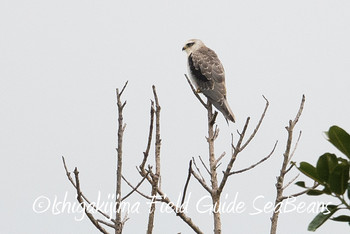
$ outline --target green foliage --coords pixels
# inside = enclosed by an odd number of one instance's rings
[[[328,205],[326,210],[319,213],[308,226],[308,231],[314,231],[329,219],[339,222],[347,222],[350,226],[350,216],[344,215],[333,217],[334,213],[341,209],[347,209],[350,213],[350,183],[349,179],[350,157],[350,135],[340,127],[336,126],[332,126],[327,133],[329,143],[331,143],[346,156],[346,159],[339,157],[331,153],[326,153],[320,156],[317,162],[316,167],[307,162],[301,162],[299,167],[297,167],[302,173],[312,179],[317,184],[323,186],[323,189],[310,188],[306,195],[314,196],[323,195],[331,196],[336,198],[341,202],[338,206],[332,205]],[[299,181],[295,184],[304,188],[307,188],[304,181]]]
[[[314,231],[319,227],[333,215],[339,208],[337,207],[332,207],[328,206],[326,210],[322,212],[319,213],[311,222],[308,227],[308,231]]]
[[[336,147],[348,157],[349,160],[350,158],[350,135],[344,130],[337,126],[332,126],[327,133],[326,133],[329,139],[328,140]]]

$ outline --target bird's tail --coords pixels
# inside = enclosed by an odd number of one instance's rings
[[[227,120],[233,121],[231,122],[235,123],[235,117],[226,99],[224,97],[223,100],[221,103],[217,102],[212,102],[217,109],[223,114],[227,122],[229,121]]]
[[[227,121],[227,119],[233,122],[234,124],[235,122],[235,117],[226,99],[224,99],[223,108],[224,106],[225,112],[223,112],[224,115],[226,119]]]

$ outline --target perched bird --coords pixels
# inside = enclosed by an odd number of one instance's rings
[[[224,69],[218,57],[214,51],[204,45],[202,41],[198,39],[189,39],[181,50],[186,51],[188,58],[188,69],[190,77],[196,88],[198,93],[203,93],[208,99],[225,117],[226,121],[231,120],[229,121],[235,122],[235,118],[233,113],[227,101],[226,96],[225,74]]]

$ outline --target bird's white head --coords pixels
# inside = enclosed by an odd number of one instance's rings
[[[189,55],[194,51],[198,50],[200,47],[204,46],[204,44],[201,40],[197,39],[191,39],[189,40],[185,43],[185,44],[182,49],[182,51],[187,51],[185,52]]]

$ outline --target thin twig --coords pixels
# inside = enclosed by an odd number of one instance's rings
[[[235,150],[236,152],[236,149],[233,143],[233,135],[231,132],[231,154],[232,156]]]
[[[226,152],[224,152],[216,159],[215,164],[217,165],[220,161],[226,154]]]
[[[302,131],[299,131],[299,134],[296,142],[292,152],[291,153],[289,157],[288,162],[290,162],[291,161],[293,156],[294,156],[296,150],[301,137]]]
[[[154,107],[154,103],[155,102],[151,101],[150,116],[150,124],[148,138],[147,145],[146,149],[143,154],[144,154],[144,157],[142,162],[140,166],[140,170],[144,172],[144,167],[146,163],[149,153],[151,145],[153,129],[154,117],[154,111],[155,113]]]
[[[203,177],[200,177],[197,173],[192,170],[193,171],[191,171],[193,175],[196,179],[202,186],[205,190],[207,190],[210,194],[212,193],[212,189],[207,185]]]
[[[145,198],[149,200],[155,199],[151,197],[146,195],[145,194],[141,192],[135,187],[123,176],[124,177],[122,177],[125,182],[134,190],[139,194]],[[155,201],[160,201],[160,199],[159,199]],[[147,179],[147,177],[142,177],[145,178]]]
[[[136,185],[136,187],[131,190],[128,194],[124,196],[121,200],[122,201],[129,197],[130,195],[136,191],[137,191],[138,187],[143,183],[146,178],[147,175],[148,177],[148,172],[145,177],[143,177],[141,181]],[[126,181],[125,177],[122,175],[123,180]]]
[[[94,209],[99,213],[105,217],[107,219],[113,222],[116,222],[111,217],[103,212],[99,209],[92,203],[88,200],[86,196],[82,193],[81,196],[88,204],[88,205]],[[77,186],[73,179],[72,180],[71,174],[68,170],[66,165],[65,158],[62,156],[63,163],[66,174],[68,179],[76,190],[77,188]]]
[[[113,224],[111,224],[102,220],[98,219],[97,218],[97,222],[101,223],[114,229],[115,227],[115,225]]]
[[[128,83],[128,81],[126,81],[120,93],[119,92],[119,96],[121,96],[125,89]],[[117,93],[118,93],[118,92],[117,91]]]
[[[76,166],[74,172],[75,178],[77,195],[77,199],[82,208],[84,209],[85,213],[89,219],[97,229],[101,232],[105,234],[109,234],[108,233],[98,222],[94,217],[88,210],[86,207],[82,197],[82,193],[80,187],[79,172],[77,168]]]
[[[222,179],[221,181],[217,192],[218,192],[219,195],[222,191],[230,174],[233,164],[235,161],[237,156],[240,151],[240,147],[242,143],[245,133],[248,127],[250,118],[248,117],[242,131],[243,132],[239,134],[240,136],[238,141],[236,145],[230,160],[229,163],[228,163]]]
[[[297,112],[296,116],[293,122],[293,126],[294,124],[295,126],[298,121],[302,113],[304,107],[305,99],[305,94],[304,96],[303,94],[301,103],[298,113]]]
[[[297,197],[306,193],[313,189],[314,189],[320,185],[318,184],[317,182],[314,186],[303,191],[287,196],[282,196],[281,199],[282,200],[286,199],[290,197]]]
[[[298,178],[300,174],[298,174],[291,180],[283,187],[281,188],[284,190]]]
[[[292,163],[289,167],[290,168],[286,169],[285,174],[286,174],[293,168],[295,164]]]
[[[220,163],[216,165],[215,169],[219,168],[222,163],[220,161]]]
[[[160,189],[158,189],[158,193],[162,198],[162,202],[163,202],[169,205],[169,207],[173,210],[175,214],[181,218],[184,222],[190,226],[195,233],[199,234],[203,234],[203,233],[198,226],[195,225],[191,219],[191,218],[188,217],[185,212],[184,212],[172,202],[171,201]]]
[[[192,169],[192,160],[190,160],[189,165],[188,173],[188,177],[187,177],[183,193],[182,197],[181,206],[181,208],[184,202],[187,190],[188,185],[191,177]]]
[[[234,171],[229,174],[230,175],[241,173],[249,170],[254,168],[255,167],[268,159],[274,152],[278,142],[277,140],[272,150],[269,155],[268,155],[262,159],[258,162],[244,169],[238,170],[239,171]]]
[[[264,95],[263,96],[264,100],[265,98],[266,104],[264,110],[256,127],[251,135],[246,142],[242,145],[241,150],[243,150],[250,142],[255,136],[264,118],[269,105],[269,101],[266,99]]]
[[[205,181],[204,177],[202,175],[200,170],[197,165],[195,160],[193,156],[192,158],[193,164],[195,165],[196,169],[198,172],[201,178],[201,180]]]
[[[198,156],[202,164],[208,173],[210,176],[211,174],[211,173],[203,161],[201,157],[202,156]]]

